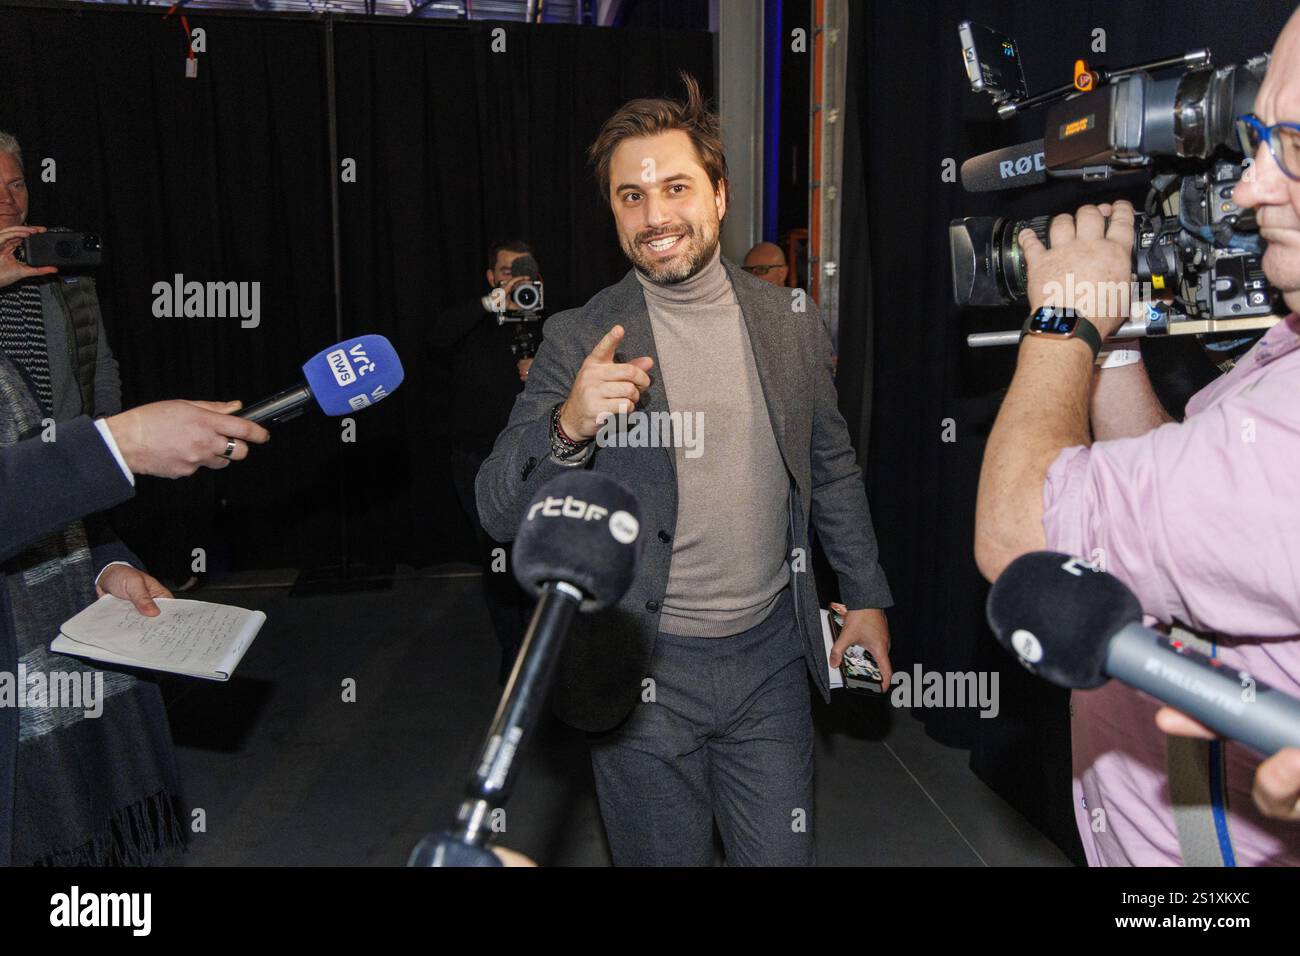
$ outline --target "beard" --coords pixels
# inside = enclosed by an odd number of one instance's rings
[[[635,269],[655,283],[663,285],[673,285],[684,281],[695,275],[710,261],[718,247],[719,231],[716,225],[699,227],[686,223],[679,226],[641,233],[630,240],[623,240],[621,247]],[[664,259],[656,259],[647,250],[645,243],[651,239],[682,232],[682,238],[672,256]]]

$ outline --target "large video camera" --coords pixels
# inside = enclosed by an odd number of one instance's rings
[[[540,328],[543,320],[543,287],[537,262],[531,254],[524,254],[515,258],[511,264],[512,277],[525,276],[527,281],[518,283],[507,297],[502,289],[493,289],[491,299],[499,324],[517,323],[511,343],[511,350],[516,360],[535,357],[541,338]]]
[[[971,158],[962,166],[962,184],[971,192],[1011,188],[1059,179],[1097,181],[1144,171],[1152,175],[1147,200],[1136,218],[1132,268],[1139,286],[1133,318],[1116,336],[1227,333],[1240,336],[1276,323],[1279,294],[1267,284],[1260,264],[1263,250],[1252,210],[1241,210],[1232,200],[1234,189],[1252,163],[1238,117],[1251,111],[1269,61],[1266,53],[1237,66],[1214,68],[1208,49],[1109,72],[1076,60],[1073,83],[1029,97],[1017,45],[1011,38],[967,20],[958,27],[971,89],[990,94],[1002,119],[1039,107],[1047,108],[1044,139]],[[1050,216],[1027,218],[971,217],[953,221],[949,228],[954,297],[958,307],[1007,305],[1026,300],[1026,265],[1016,236],[1027,226],[1047,245]],[[1015,344],[1019,331],[967,336],[971,346]],[[1181,67],[1178,75],[1156,80],[1151,73]]]

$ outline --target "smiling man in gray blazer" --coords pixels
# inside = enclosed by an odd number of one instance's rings
[[[729,864],[813,865],[812,727],[808,675],[829,700],[827,662],[808,550],[810,519],[838,576],[840,600],[851,609],[830,663],[853,643],[869,648],[889,680],[888,585],[879,565],[866,494],[831,378],[831,343],[815,306],[798,292],[763,283],[720,256],[719,232],[727,201],[727,171],[716,117],[706,108],[694,79],[686,76],[687,100],[645,99],[628,102],[606,121],[589,152],[632,270],[581,308],[555,315],[508,423],[476,478],[477,501],[484,528],[500,541],[513,538],[525,506],[541,485],[567,468],[591,468],[623,482],[639,496],[645,546],[638,576],[616,608],[580,619],[565,645],[554,702],[561,719],[590,733],[597,790],[614,861],[620,865],[698,865],[712,862],[715,823]]]

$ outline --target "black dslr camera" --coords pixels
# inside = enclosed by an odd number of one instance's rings
[[[502,289],[494,290],[494,303],[500,296],[501,302],[497,312],[498,324],[517,323],[511,343],[511,350],[516,360],[535,357],[541,338],[540,328],[543,320],[543,287],[537,262],[530,253],[516,257],[511,264],[512,277],[525,276],[529,281],[518,283],[507,298]]]
[[[1070,178],[1091,182],[1143,171],[1151,176],[1145,207],[1137,213],[1132,264],[1139,288],[1131,299],[1142,306],[1116,336],[1222,333],[1254,335],[1278,321],[1279,294],[1267,284],[1260,265],[1263,248],[1252,211],[1238,208],[1231,195],[1252,161],[1237,118],[1251,110],[1269,61],[1266,53],[1237,66],[1213,67],[1208,49],[1108,72],[1077,60],[1073,83],[1028,97],[1018,47],[1009,37],[968,21],[958,27],[971,89],[990,94],[1002,119],[1038,107],[1046,107],[1044,139],[972,158],[962,166],[962,182],[968,191],[986,191]],[[1016,236],[1027,226],[1047,245],[1050,215],[1020,220],[975,216],[953,221],[949,228],[954,300],[959,307],[1009,305],[1026,299],[1026,268]],[[1019,332],[967,336],[970,346],[1016,343]],[[1158,80],[1151,73],[1176,68],[1178,74]]]

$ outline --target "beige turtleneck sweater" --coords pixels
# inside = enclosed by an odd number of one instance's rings
[[[789,479],[770,423],[745,323],[729,277],[717,252],[700,272],[681,283],[660,286],[636,271],[644,292],[660,363],[653,374],[661,375],[670,411],[691,416],[704,427],[697,453],[674,443],[678,491],[678,511],[667,590],[662,605],[662,631],[705,638],[734,635],[762,622],[790,575],[786,559]]]

